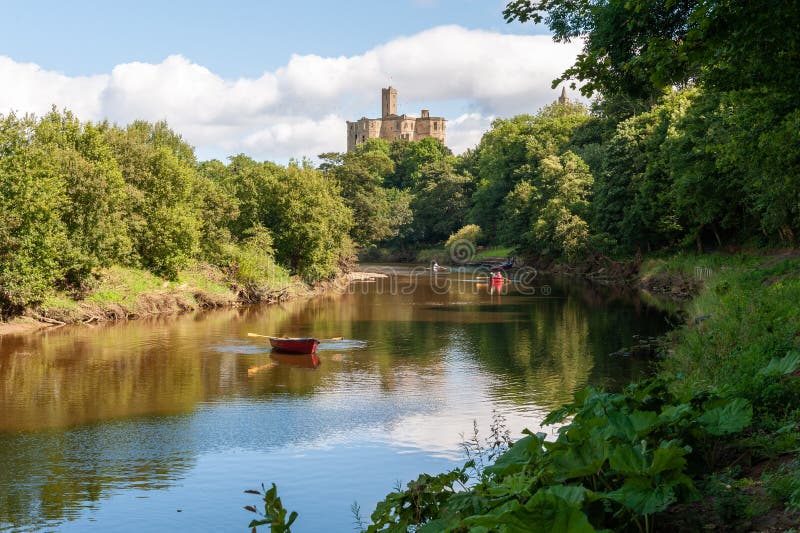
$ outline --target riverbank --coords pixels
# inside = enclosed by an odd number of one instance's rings
[[[332,279],[309,285],[297,276],[290,277],[281,271],[256,283],[243,284],[213,265],[201,264],[180,272],[176,280],[170,282],[147,271],[121,267],[110,267],[99,272],[96,279],[86,291],[78,296],[64,292],[54,292],[41,304],[27,309],[20,315],[0,322],[0,335],[31,333],[41,329],[72,324],[88,324],[107,321],[130,320],[151,316],[180,313],[206,309],[264,303],[278,303],[341,290],[354,278],[360,279],[359,273],[341,273]]]
[[[364,259],[376,262],[391,262],[428,263],[436,261],[444,265],[455,265],[478,262],[499,264],[513,257],[517,267],[530,267],[544,273],[580,277],[600,284],[623,285],[675,300],[689,300],[699,293],[707,280],[722,269],[754,264],[768,257],[791,257],[797,255],[791,250],[777,250],[771,251],[755,250],[743,252],[722,252],[701,254],[685,253],[662,254],[615,259],[600,253],[591,254],[581,260],[569,263],[549,257],[520,255],[512,248],[493,246],[470,248],[463,261],[454,261],[445,247],[414,250],[401,250],[373,249]]]

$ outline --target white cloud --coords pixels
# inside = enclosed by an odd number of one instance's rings
[[[448,117],[448,145],[457,153],[476,144],[493,117],[534,111],[555,99],[558,94],[550,88],[551,80],[573,62],[581,43],[556,44],[547,36],[510,35],[443,25],[411,36],[400,37],[353,57],[324,57],[316,55],[293,55],[286,65],[255,79],[225,80],[208,69],[176,54],[157,64],[134,62],[117,65],[111,73],[85,77],[70,77],[0,55],[0,114],[10,111],[44,113],[53,105],[71,109],[83,120],[109,119],[123,124],[139,118],[152,121],[164,119],[198,149],[200,158],[217,157],[243,152],[257,158],[284,161],[291,157],[313,156],[324,151],[345,150],[345,120],[380,114],[380,88],[391,83],[399,92],[400,112],[414,113],[403,102],[420,102],[434,114]],[[461,116],[447,116],[442,109]]]
[[[447,122],[447,144],[454,153],[461,153],[470,148],[474,148],[479,141],[481,137],[489,128],[494,116],[485,116],[478,113],[467,113]]]

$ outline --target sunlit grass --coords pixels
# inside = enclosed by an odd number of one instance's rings
[[[512,247],[491,247],[480,250],[476,254],[474,258],[478,260],[488,258],[505,258],[513,255],[516,249]]]
[[[707,289],[694,299],[689,308],[691,316],[699,319],[676,332],[677,343],[673,354],[664,361],[664,369],[687,386],[698,384],[732,390],[744,395],[755,394],[756,374],[774,358],[779,358],[794,350],[800,350],[800,259],[790,259],[771,263],[768,259],[759,264],[752,258],[740,259],[738,265],[731,261],[723,262],[716,258],[710,263],[718,269]]]
[[[761,260],[759,256],[747,254],[725,254],[717,253],[701,254],[680,253],[661,257],[649,257],[643,261],[640,267],[640,277],[645,278],[663,275],[678,275],[696,277],[702,280],[710,279],[727,270],[741,268],[755,265]]]
[[[85,302],[98,305],[117,304],[132,308],[136,301],[142,294],[169,289],[171,283],[145,270],[117,266],[113,266],[102,271],[97,286],[87,295]]]

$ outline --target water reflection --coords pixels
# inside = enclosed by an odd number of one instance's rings
[[[270,355],[271,359],[278,364],[298,368],[315,369],[319,366],[320,362],[318,355],[314,354],[293,355],[287,354],[277,353],[273,351]],[[251,371],[248,368],[248,373]]]
[[[349,503],[358,498],[364,507],[389,490],[399,476],[442,469],[460,458],[458,434],[471,431],[473,419],[486,429],[493,409],[504,413],[512,430],[535,429],[546,412],[587,384],[617,387],[647,370],[644,361],[606,357],[636,334],[653,335],[666,330],[665,317],[634,294],[557,279],[539,280],[539,293],[522,293],[514,282],[505,284],[498,295],[477,278],[457,272],[433,276],[407,270],[375,282],[354,284],[346,294],[277,306],[236,309],[110,325],[68,327],[26,337],[0,337],[0,494],[0,529],[80,529],[89,521],[107,531],[134,529],[129,522],[114,522],[114,514],[137,515],[137,529],[233,529],[248,518],[237,519],[232,510],[241,508],[240,490],[262,481],[277,480],[302,516],[297,531],[350,529]],[[248,338],[247,332],[348,339],[323,343],[314,357],[273,355],[263,340]],[[194,501],[201,509],[176,515],[177,501]]]

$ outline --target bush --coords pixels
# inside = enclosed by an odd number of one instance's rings
[[[482,236],[480,227],[474,224],[470,224],[463,227],[449,237],[445,244],[445,247],[449,258],[456,263],[463,263],[471,260],[475,258],[477,245]]]

